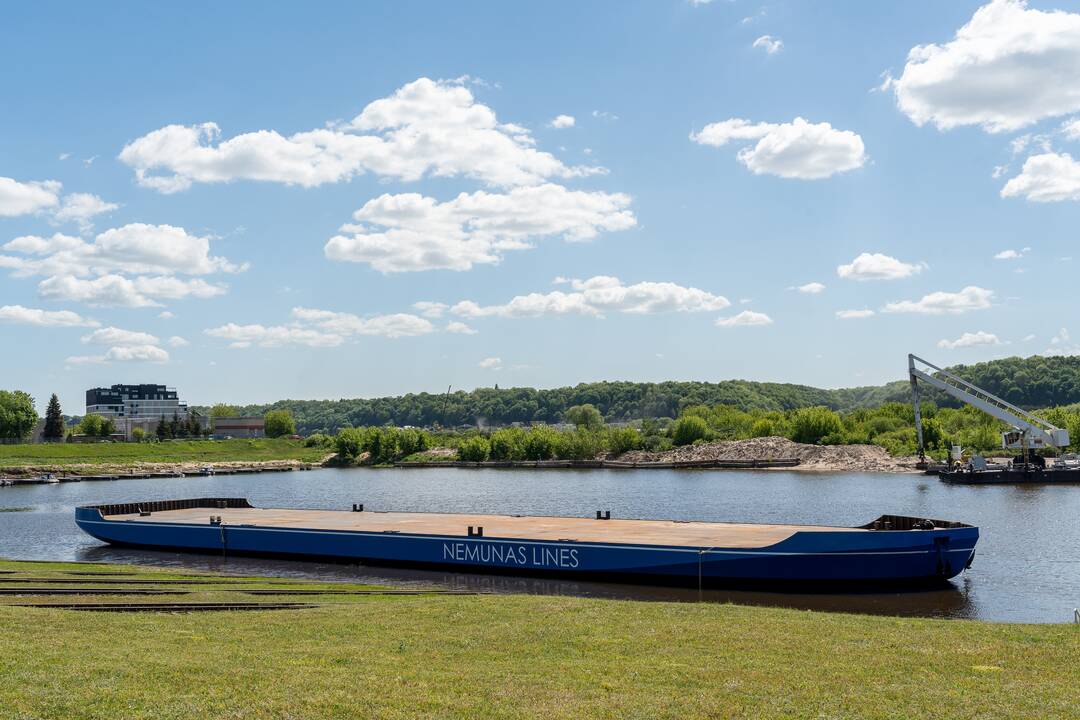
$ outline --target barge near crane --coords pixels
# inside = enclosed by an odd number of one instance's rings
[[[448,568],[461,571],[560,576],[586,579],[708,586],[728,585],[873,586],[910,587],[938,583],[958,575],[972,562],[979,528],[957,522],[889,515],[859,527],[611,519],[610,511],[593,517],[540,517],[497,515],[365,511],[361,504],[349,510],[266,509],[254,507],[244,498],[199,498],[77,507],[76,524],[91,536],[111,544],[218,554],[289,556],[374,564]]]

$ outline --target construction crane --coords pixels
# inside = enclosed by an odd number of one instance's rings
[[[1069,431],[1057,427],[1046,420],[1014,405],[913,354],[909,354],[908,361],[920,461],[925,461],[923,430],[920,406],[919,387],[920,380],[958,400],[980,410],[1008,424],[1012,428],[1002,434],[1002,448],[1020,450],[1023,464],[1038,463],[1033,452],[1044,447],[1063,448],[1070,444]]]

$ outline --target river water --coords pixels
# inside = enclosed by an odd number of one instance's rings
[[[648,600],[736,602],[824,610],[1021,622],[1066,622],[1080,604],[1080,486],[950,486],[928,476],[861,473],[818,473],[779,471],[354,469],[324,469],[308,472],[69,483],[0,488],[0,509],[18,509],[0,513],[0,557],[171,565],[195,569],[394,584]],[[81,533],[72,520],[76,505],[204,496],[247,497],[257,507],[346,508],[357,501],[374,510],[469,512],[508,514],[591,516],[597,509],[610,510],[615,517],[837,525],[861,525],[885,513],[933,517],[979,525],[981,533],[974,565],[944,589],[906,593],[816,594],[694,590],[343,565],[254,558],[232,558],[112,548]]]

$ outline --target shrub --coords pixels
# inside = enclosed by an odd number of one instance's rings
[[[480,435],[476,435],[466,439],[458,446],[458,459],[462,461],[471,462],[482,462],[488,460],[490,453],[490,444],[487,438]]]
[[[352,460],[358,457],[364,450],[364,430],[359,428],[342,428],[334,438],[334,447],[339,456],[345,459]]]
[[[839,415],[835,412],[824,407],[800,408],[792,413],[792,430],[791,439],[801,443],[816,444],[827,436],[842,433],[843,427]]]
[[[531,428],[524,438],[524,457],[528,460],[548,460],[555,457],[560,441],[560,433],[551,427],[542,425]]]
[[[770,419],[764,418],[755,421],[751,428],[750,435],[755,438],[762,437],[770,437],[778,434],[777,428]]]
[[[635,428],[626,427],[610,429],[608,433],[608,448],[611,453],[619,454],[641,448],[642,446],[642,436]]]
[[[132,440],[136,442],[141,442],[145,440],[146,433],[142,427],[134,427],[131,432]]]
[[[492,433],[489,440],[490,450],[490,459],[500,461],[516,461],[526,459],[526,433],[519,428],[506,428]]]
[[[592,460],[605,451],[605,444],[603,434],[597,431],[580,428],[574,431],[561,434],[557,450],[557,457],[564,459],[579,460]]]
[[[700,417],[695,415],[680,417],[675,423],[672,429],[672,438],[673,442],[676,446],[680,446],[692,444],[695,440],[702,440],[707,438],[709,434],[709,430],[708,425],[705,420]]]
[[[594,406],[590,404],[584,404],[571,407],[567,409],[564,415],[566,420],[580,429],[598,429],[604,425],[603,417],[599,410]]]

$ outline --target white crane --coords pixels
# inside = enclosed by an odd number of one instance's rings
[[[1064,448],[1070,444],[1069,431],[1057,427],[1046,420],[1022,409],[968,382],[957,376],[914,355],[909,353],[909,376],[912,389],[915,420],[920,459],[925,459],[918,381],[922,381],[960,401],[972,406],[1008,424],[1012,429],[1002,434],[1002,447],[1006,449],[1019,449],[1026,464],[1033,451],[1045,447]]]

